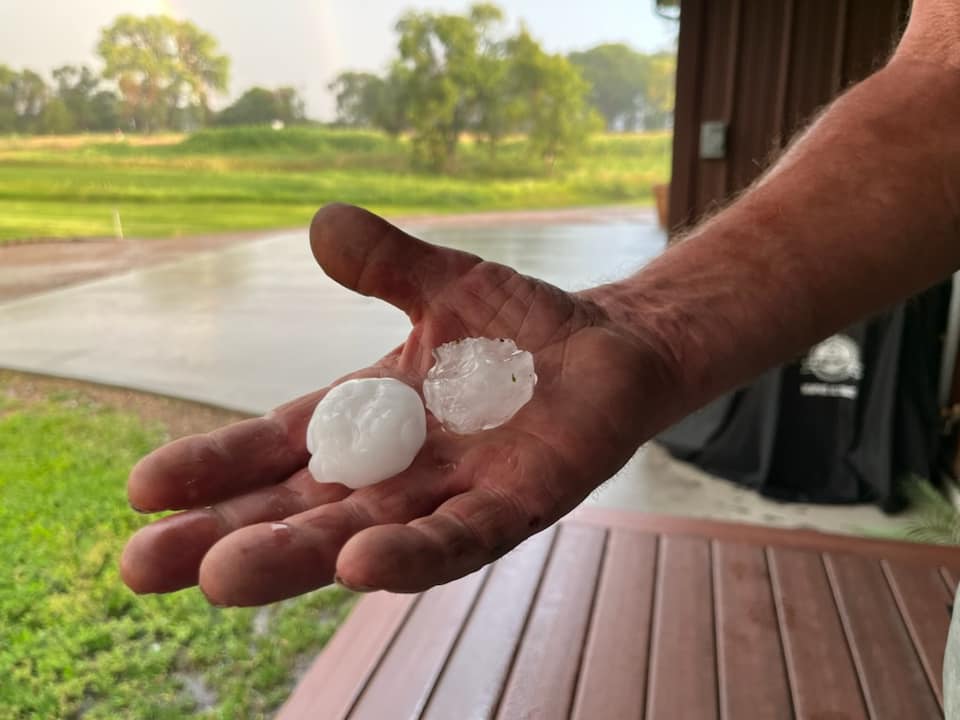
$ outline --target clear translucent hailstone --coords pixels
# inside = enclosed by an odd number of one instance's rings
[[[306,445],[312,455],[308,469],[317,482],[339,482],[353,489],[376,483],[393,476],[410,466],[425,441],[426,423],[424,406],[417,392],[395,378],[349,380],[331,389],[316,407],[307,428]]]
[[[466,338],[440,346],[434,350],[435,363],[428,373],[423,388],[426,406],[447,429],[463,435],[497,427],[506,422],[531,399],[537,381],[532,353],[519,349],[511,339]]]

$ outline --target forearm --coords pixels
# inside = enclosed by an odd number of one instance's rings
[[[750,379],[763,370],[790,358],[818,340],[864,316],[884,308],[936,282],[960,266],[958,211],[960,204],[960,83],[956,73],[909,59],[897,60],[839,99],[760,182],[729,207],[630,279],[592,290],[593,299],[657,350],[675,381],[666,423]]]

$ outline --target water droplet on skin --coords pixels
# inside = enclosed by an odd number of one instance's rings
[[[273,538],[275,543],[279,548],[287,545],[292,541],[292,532],[290,526],[284,523],[271,523],[271,529]]]

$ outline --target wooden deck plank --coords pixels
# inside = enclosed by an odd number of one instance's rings
[[[427,720],[479,720],[491,717],[496,707],[554,540],[556,530],[550,529],[531,538],[494,565],[470,616],[428,700],[423,716]]]
[[[639,718],[645,698],[651,617],[656,568],[657,536],[617,528],[610,533],[599,582],[589,634],[584,653],[572,716],[573,720],[593,720],[601,718]]]
[[[942,576],[947,586],[948,592],[953,596],[956,594],[958,586],[960,583],[960,571],[946,567],[941,567],[940,570]]]
[[[414,595],[394,595],[383,591],[363,596],[351,613],[348,622],[340,627],[276,716],[276,720],[301,720],[305,718],[323,718],[327,720],[339,720],[346,716],[419,597]]]
[[[943,717],[939,707],[909,636],[879,562],[873,559],[847,554],[828,554],[823,557],[869,711],[873,720],[912,718],[922,719]]]
[[[772,546],[767,552],[771,580],[796,720],[811,720],[833,717],[849,720],[867,720],[867,713],[856,672],[821,558],[818,553]]]
[[[947,608],[960,573],[960,552],[956,549],[608,510],[576,511],[556,528],[537,535],[479,575],[415,596],[376,593],[363,597],[276,717],[287,720],[393,717],[436,720],[541,717],[665,719],[686,718],[791,717],[801,720],[840,717],[850,720],[941,717],[939,678],[948,617]]]
[[[370,720],[418,718],[478,595],[488,572],[486,568],[465,578],[427,591],[410,613],[378,667],[374,677],[369,681],[349,714],[350,720]]]
[[[607,533],[599,528],[569,525],[561,528],[510,675],[497,714],[501,720],[539,719],[548,720],[567,717],[572,703],[582,650],[589,621]]]
[[[713,544],[713,561],[720,710],[723,718],[744,718],[749,717],[790,720],[793,716],[791,700],[765,553],[762,547],[726,542]]]
[[[960,575],[960,552],[956,547],[824,533],[805,529],[777,528],[715,520],[650,514],[631,511],[592,507],[580,507],[568,516],[566,522],[597,525],[606,528],[623,528],[675,536],[679,535],[765,546],[773,546],[813,550],[821,552],[850,552],[866,556],[917,563],[931,564],[948,568],[956,575]]]
[[[939,704],[943,708],[943,661],[951,614],[952,596],[948,593],[938,569],[912,565],[901,562],[884,562],[882,566],[896,602],[925,672]]]
[[[666,535],[661,538],[658,556],[657,585],[653,623],[646,710],[646,720],[672,720],[679,718],[706,720],[717,717],[717,689],[713,605],[709,542],[699,538]]]

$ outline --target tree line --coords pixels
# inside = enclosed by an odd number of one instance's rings
[[[504,12],[493,3],[476,4],[464,15],[409,11],[394,27],[398,36],[397,55],[384,75],[350,71],[341,73],[329,87],[336,97],[338,121],[346,126],[379,128],[391,134],[410,132],[417,159],[441,170],[454,165],[459,140],[468,134],[484,144],[493,156],[502,139],[512,133],[526,134],[531,150],[550,163],[563,154],[575,152],[590,132],[604,125],[608,130],[666,129],[672,123],[674,60],[673,53],[642,54],[622,44],[607,44],[565,56],[547,53],[524,26],[512,36],[503,32]]]
[[[216,39],[192,23],[163,16],[137,17],[123,14],[102,31],[96,50],[102,65],[100,73],[85,65],[67,65],[54,69],[49,80],[29,69],[18,71],[0,64],[0,133],[53,134],[77,132],[190,130],[207,125],[254,124],[276,121],[293,123],[305,120],[304,103],[294,88],[251,88],[230,106],[218,113],[210,109],[210,96],[227,91],[230,59],[219,51]]]
[[[415,161],[443,171],[454,167],[460,140],[469,135],[484,145],[493,157],[507,135],[524,134],[530,150],[549,164],[579,148],[592,131],[604,127],[610,131],[666,128],[672,123],[674,60],[673,53],[642,54],[623,44],[607,44],[567,55],[548,53],[523,25],[513,34],[506,32],[503,10],[492,3],[478,3],[463,14],[410,11],[396,23],[397,51],[385,74],[345,71],[329,86],[336,98],[338,124],[376,128],[393,135],[410,134]],[[304,103],[294,88],[250,88],[231,105],[217,113],[210,108],[211,97],[227,90],[230,64],[214,37],[190,22],[167,17],[122,15],[102,31],[96,50],[103,69],[68,65],[55,69],[49,81],[31,70],[15,71],[0,64],[0,132],[39,133],[126,130],[145,132],[194,129],[205,126],[305,122]]]

